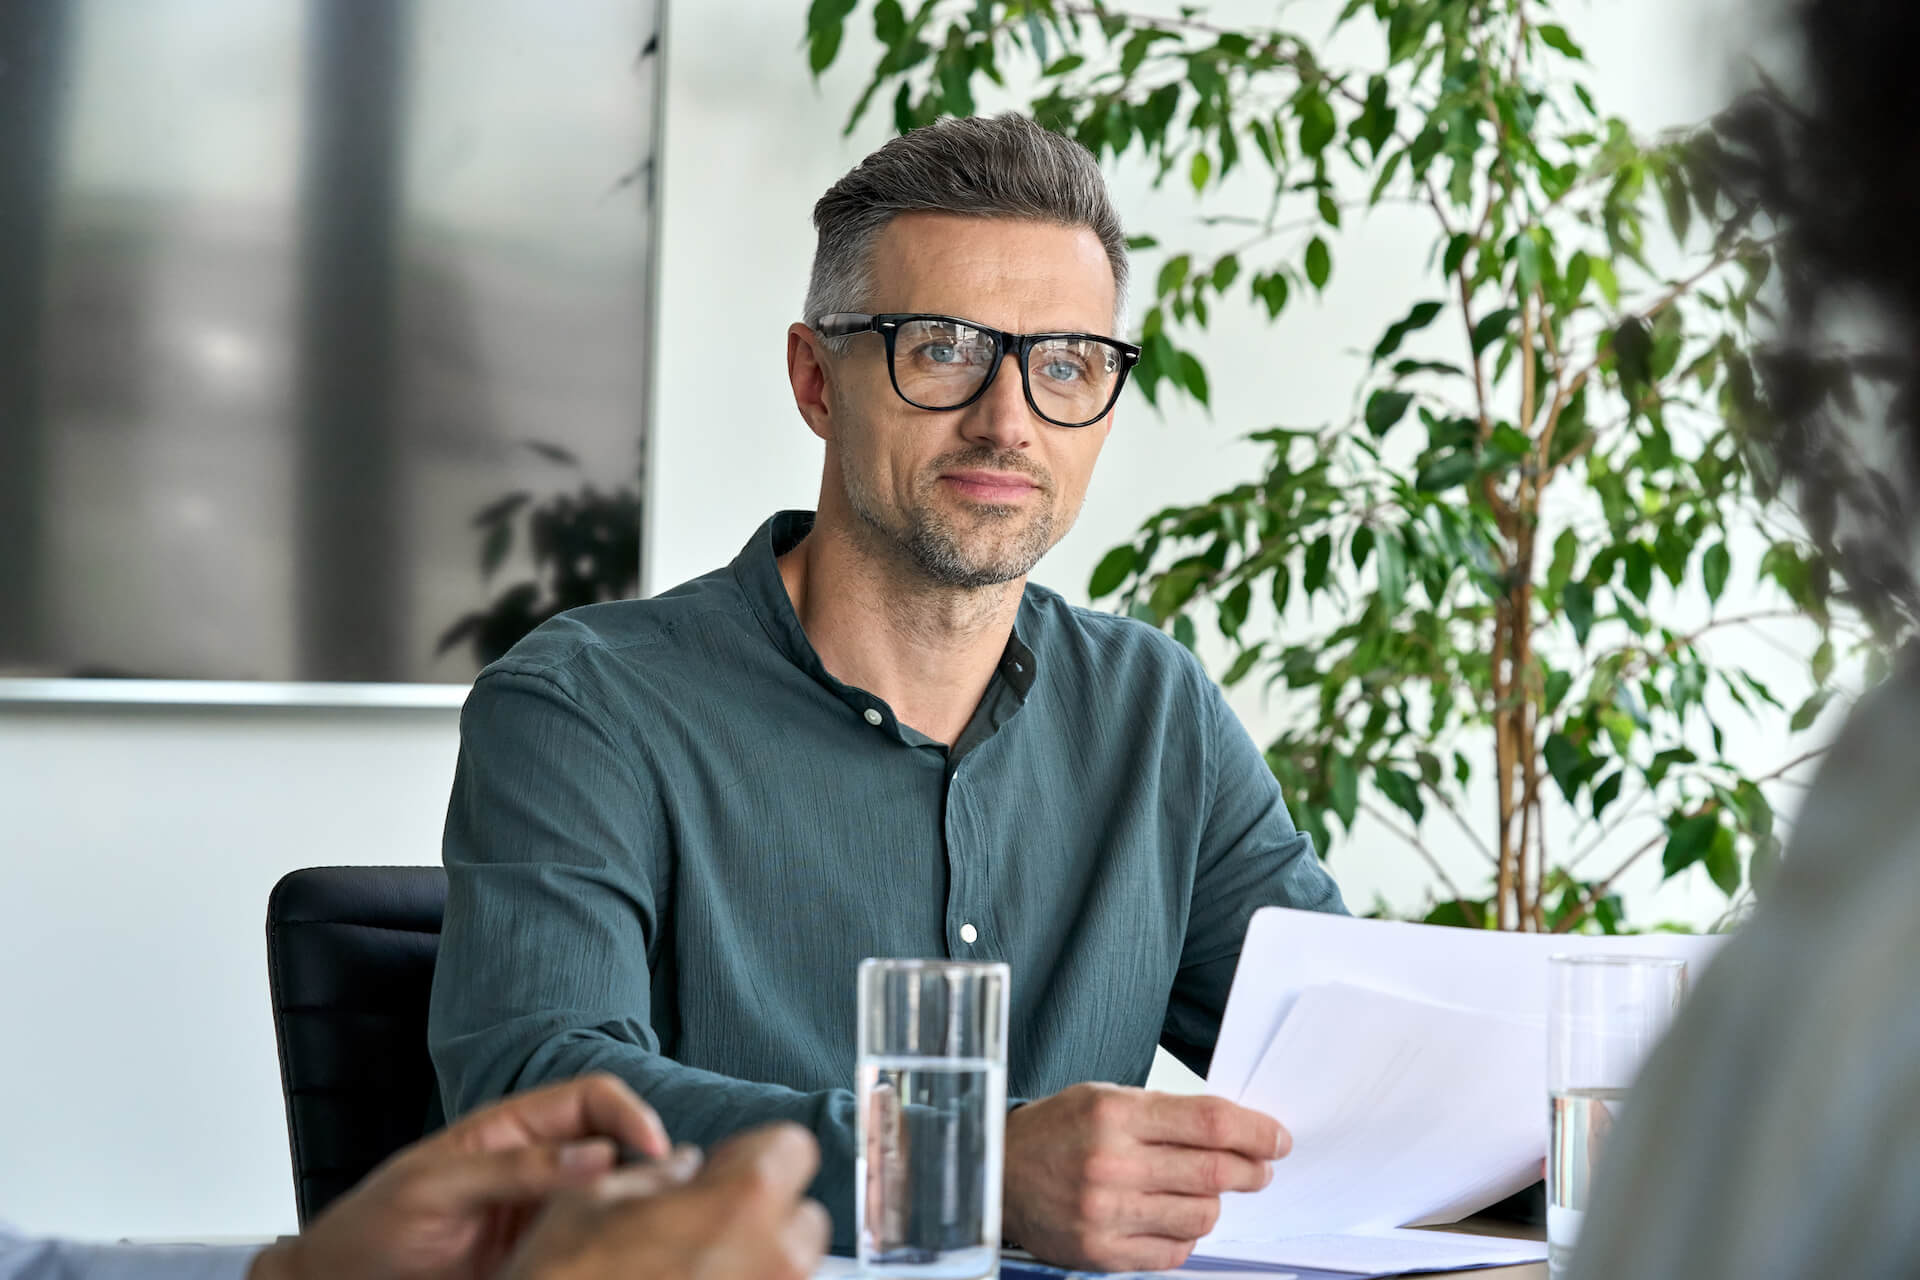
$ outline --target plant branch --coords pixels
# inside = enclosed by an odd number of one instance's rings
[[[1437,787],[1421,778],[1421,785],[1456,823],[1477,850],[1490,865],[1497,865],[1498,859],[1480,834],[1474,830],[1448,796]]]
[[[1389,816],[1363,800],[1359,806],[1360,810],[1378,822],[1387,830],[1416,850],[1456,901],[1464,900],[1464,895],[1432,852],[1419,838],[1417,834],[1403,829],[1396,825]]]

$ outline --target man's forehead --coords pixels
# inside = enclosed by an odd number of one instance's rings
[[[875,310],[940,311],[1007,327],[1046,328],[1101,327],[1110,324],[1115,303],[1113,273],[1100,239],[1091,229],[1030,220],[916,212],[895,216],[877,239],[872,262]]]

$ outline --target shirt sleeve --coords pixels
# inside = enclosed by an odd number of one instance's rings
[[[1254,912],[1269,905],[1346,914],[1340,892],[1318,857],[1308,836],[1294,828],[1278,783],[1263,756],[1214,683],[1202,677],[1213,784],[1201,835],[1184,946],[1162,1033],[1162,1045],[1203,1077],[1207,1071],[1249,921]]]
[[[834,1216],[836,1245],[853,1243],[854,1096],[846,1089],[807,1092],[733,1079],[665,1057],[651,1023],[653,967],[660,955],[663,888],[671,882],[661,805],[648,772],[559,683],[542,675],[494,671],[478,680],[462,712],[462,740],[443,844],[449,894],[430,1007],[428,1041],[447,1113],[451,1118],[509,1093],[603,1069],[624,1079],[659,1113],[674,1140],[708,1145],[741,1130],[776,1121],[797,1122],[813,1131],[821,1146],[821,1168],[811,1192]]]
[[[0,1280],[244,1280],[260,1246],[157,1246],[84,1244],[26,1237],[0,1223]]]

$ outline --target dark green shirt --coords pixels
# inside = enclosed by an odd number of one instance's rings
[[[576,609],[543,625],[480,676],[468,699],[443,848],[450,891],[428,1034],[447,1112],[456,1115],[509,1092],[603,1068],[623,1076],[658,1110],[675,1139],[704,1143],[777,1118],[808,1125],[824,1149],[814,1193],[833,1212],[838,1243],[852,1241],[856,963],[868,956],[944,956],[1005,961],[1011,966],[1009,1095],[1039,1098],[1081,1081],[1144,1082],[1158,1042],[1204,1073],[1250,915],[1267,904],[1343,911],[1337,889],[1292,821],[1264,759],[1195,659],[1169,637],[1140,622],[1073,607],[1045,588],[1027,586],[1003,660],[971,722],[951,749],[899,723],[885,702],[828,674],[800,627],[775,562],[811,529],[809,513],[781,513],[761,528],[733,564],[652,599]]]

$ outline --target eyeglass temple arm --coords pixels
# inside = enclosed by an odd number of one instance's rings
[[[821,317],[811,326],[824,337],[842,337],[874,329],[874,315],[862,313],[832,313]]]

